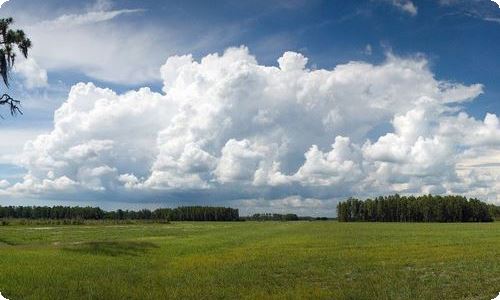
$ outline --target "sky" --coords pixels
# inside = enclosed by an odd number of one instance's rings
[[[10,0],[0,7],[0,17],[14,17],[16,28],[22,28],[34,43],[28,59],[18,58],[7,93],[22,101],[24,115],[11,118],[4,107],[0,124],[0,205],[93,205],[108,209],[169,207],[181,205],[220,205],[240,208],[243,214],[258,212],[293,212],[304,215],[334,216],[336,203],[351,196],[363,198],[391,194],[458,194],[500,204],[500,28],[500,6],[491,0],[308,0],[203,1],[99,0],[83,1],[53,0]]]

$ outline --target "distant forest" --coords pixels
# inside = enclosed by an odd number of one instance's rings
[[[343,202],[338,203],[337,208],[338,220],[341,222],[354,222],[358,221],[375,222],[492,222],[496,218],[500,217],[500,207],[482,202],[477,199],[470,199],[460,196],[443,196],[425,195],[416,197],[414,196],[401,196],[396,194],[391,196],[379,197],[373,199],[359,200],[354,198],[350,198]]]
[[[147,209],[136,211],[127,210],[105,211],[96,207],[76,207],[56,206],[52,207],[28,206],[18,206],[0,207],[0,218],[11,219],[36,219],[59,220],[77,219],[84,220],[154,220],[177,221],[235,221],[239,220],[239,213],[238,209],[222,207],[213,207],[191,206],[172,208],[162,208],[151,211]]]
[[[257,221],[322,221],[333,220],[332,218],[324,217],[299,216],[297,214],[287,213],[289,214],[267,213],[257,213],[250,216],[241,217],[240,220]]]

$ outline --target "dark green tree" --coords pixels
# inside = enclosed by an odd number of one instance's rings
[[[399,222],[491,222],[500,215],[500,208],[494,205],[487,204],[477,199],[468,199],[464,197],[451,195],[443,196],[424,195],[416,197],[412,196],[406,197],[397,194],[383,197],[378,197],[373,200],[369,199],[362,201],[352,198],[350,198],[343,202],[338,203],[337,208],[338,220],[342,222],[358,221]]]
[[[30,40],[23,31],[18,29],[16,30],[9,28],[13,23],[13,18],[4,18],[0,20],[0,74],[6,87],[9,88],[9,75],[14,65],[16,57],[16,53],[19,52],[26,58],[28,57],[28,52],[32,45]],[[0,105],[7,105],[11,115],[22,114],[20,107],[20,101],[13,99],[9,94],[5,93],[0,98]]]

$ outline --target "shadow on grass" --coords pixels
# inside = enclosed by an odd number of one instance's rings
[[[154,248],[158,248],[158,246],[152,243],[148,242],[120,241],[96,241],[94,242],[88,242],[74,245],[64,248],[64,250],[82,254],[104,255],[109,256],[138,256],[145,253],[149,250]]]
[[[11,246],[15,246],[16,244],[10,241],[0,237],[0,246],[3,245]]]

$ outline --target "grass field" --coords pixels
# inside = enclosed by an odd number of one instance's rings
[[[500,222],[485,224],[400,224],[378,223],[296,222],[242,222],[238,223],[190,223],[38,227],[34,226],[0,226],[0,291],[9,299],[160,299],[182,298],[205,299],[263,298],[356,299],[491,299],[500,292]]]

